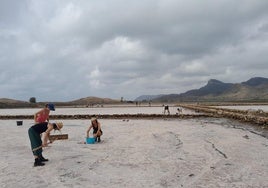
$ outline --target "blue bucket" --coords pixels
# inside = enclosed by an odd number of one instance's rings
[[[94,138],[90,137],[92,138],[88,137],[90,138],[86,138],[86,143],[89,144],[94,144],[95,142],[95,138],[93,137]]]

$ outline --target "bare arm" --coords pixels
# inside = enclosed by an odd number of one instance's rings
[[[89,133],[92,127],[92,124],[87,130],[86,135],[87,139],[89,137]]]
[[[42,146],[44,147],[48,145],[48,140],[51,130],[53,130],[53,125],[49,123],[48,122],[48,127],[44,134],[44,137]]]

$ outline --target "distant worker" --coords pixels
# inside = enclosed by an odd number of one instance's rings
[[[178,113],[182,113],[182,108],[178,107],[177,109]]]
[[[170,115],[169,106],[168,105],[164,105],[164,115],[167,111],[168,115]]]
[[[49,117],[50,111],[55,111],[55,109],[54,104],[50,103],[48,104],[47,105],[46,103],[45,108],[41,109],[41,110],[34,114],[34,119],[35,123],[49,122],[47,121],[49,121]]]

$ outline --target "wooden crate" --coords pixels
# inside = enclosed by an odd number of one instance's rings
[[[59,134],[57,135],[51,135],[49,136],[49,140],[52,142],[56,140],[63,140],[68,139],[68,134]]]

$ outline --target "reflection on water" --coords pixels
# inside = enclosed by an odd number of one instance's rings
[[[229,109],[244,110],[250,110],[248,109],[256,110],[260,109],[266,112],[268,112],[268,106],[266,105],[244,105],[246,106],[240,105],[242,106],[218,106],[216,107]]]

